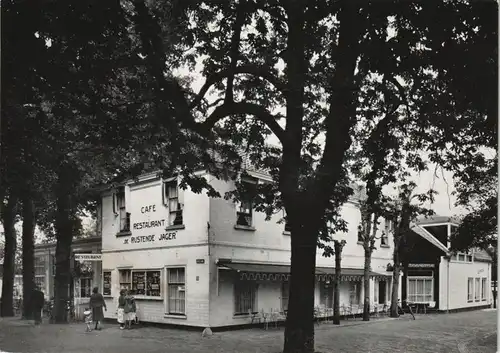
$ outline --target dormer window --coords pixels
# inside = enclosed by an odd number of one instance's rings
[[[257,179],[249,177],[245,177],[241,179],[242,185],[242,189],[240,193],[240,202],[238,210],[236,216],[236,223],[238,226],[249,227],[253,227],[253,202],[256,190],[257,183]]]
[[[181,197],[182,190],[179,190],[177,179],[171,181],[165,182],[164,187],[164,203],[167,207],[169,211],[169,226],[183,225],[183,203]]]

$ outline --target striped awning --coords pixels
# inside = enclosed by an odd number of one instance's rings
[[[289,280],[290,274],[290,265],[280,264],[250,263],[238,263],[228,262],[218,264],[220,268],[223,268],[237,272],[242,280],[265,280],[284,281]],[[362,281],[364,274],[364,269],[343,268],[341,271],[341,281]],[[321,281],[326,281],[333,280],[335,275],[335,269],[327,267],[316,267],[316,277]],[[385,279],[392,274],[383,274],[370,271],[370,278]]]

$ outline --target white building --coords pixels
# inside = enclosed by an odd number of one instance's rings
[[[103,287],[108,306],[115,308],[121,287],[131,289],[138,301],[140,320],[153,322],[204,327],[216,327],[246,324],[252,322],[250,312],[286,311],[288,301],[288,278],[290,267],[290,235],[279,222],[283,215],[277,215],[269,221],[265,221],[265,215],[254,211],[248,201],[237,205],[223,198],[209,198],[205,193],[199,194],[177,188],[177,179],[163,180],[154,172],[104,192],[101,207]],[[341,306],[355,310],[362,303],[364,296],[362,283],[364,258],[362,245],[358,244],[357,231],[360,215],[355,198],[344,205],[342,214],[349,223],[348,241],[344,248],[342,261]],[[373,253],[370,296],[371,302],[383,304],[390,300],[392,272],[386,270],[392,258],[392,238],[377,239],[377,248]],[[334,272],[334,258],[324,258],[318,249],[317,268],[316,305],[332,308],[333,288],[329,282]],[[207,173],[201,174],[223,195],[234,187],[233,183],[218,180]],[[250,172],[252,178],[247,182],[259,182],[269,179],[265,174]],[[117,317],[114,309],[105,312],[108,318]]]
[[[483,250],[474,250],[468,253],[453,253],[449,251],[451,245],[450,241],[452,233],[458,224],[453,218],[437,216],[426,220],[419,221],[418,225],[414,226],[405,246],[407,250],[402,260],[405,267],[402,286],[404,299],[415,302],[435,302],[436,309],[443,311],[486,308],[490,307],[493,301],[491,286],[492,261],[489,255]]]

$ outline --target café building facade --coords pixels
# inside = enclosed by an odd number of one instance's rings
[[[286,312],[288,304],[288,284],[290,269],[290,234],[282,222],[283,214],[278,214],[269,221],[265,221],[265,215],[254,210],[250,199],[238,203],[222,198],[210,198],[205,193],[197,194],[187,189],[181,189],[177,178],[163,179],[156,173],[150,173],[103,190],[100,208],[102,243],[102,266],[103,292],[109,308],[116,307],[120,290],[124,288],[131,290],[137,300],[139,321],[202,327],[220,327],[249,324],[255,312]],[[365,295],[362,284],[364,259],[362,245],[358,242],[357,227],[361,218],[356,195],[343,206],[343,214],[349,225],[342,261],[342,282],[340,286],[340,301],[343,308],[360,313]],[[389,225],[383,221],[373,256],[369,297],[372,303],[382,306],[390,300],[392,273],[388,269],[392,256],[392,239]],[[333,307],[333,289],[334,259],[324,257],[318,249],[315,300],[317,307],[328,309]],[[200,172],[222,195],[234,187],[233,183],[219,180],[207,173]],[[255,171],[248,171],[248,176],[241,181],[251,183],[270,182],[268,175]],[[116,319],[116,309],[105,312],[107,318]]]

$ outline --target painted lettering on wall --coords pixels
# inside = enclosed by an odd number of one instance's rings
[[[168,232],[170,233],[166,233],[160,234],[157,238],[156,235],[152,235],[132,236],[130,238],[124,239],[123,244],[128,244],[149,243],[154,243],[167,241],[176,239],[176,232]]]
[[[162,220],[154,220],[145,222],[141,222],[133,223],[133,228],[134,230],[138,230],[146,228],[151,228],[156,227],[165,226],[165,219],[160,219]]]
[[[156,208],[154,207],[157,205],[148,205],[146,206],[142,206],[141,209],[141,213],[143,213],[156,212]]]

